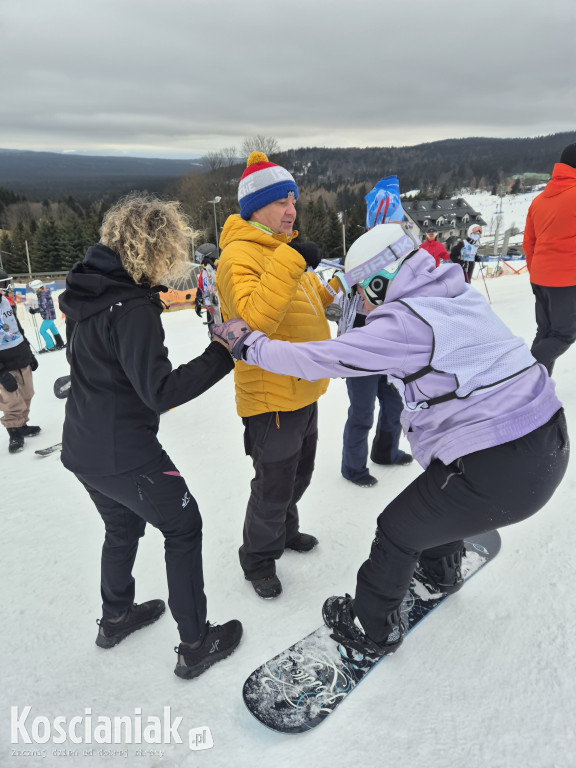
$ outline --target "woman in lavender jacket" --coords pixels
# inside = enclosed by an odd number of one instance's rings
[[[362,651],[379,655],[396,651],[405,630],[398,609],[416,568],[430,586],[448,594],[462,587],[461,565],[464,538],[524,520],[546,505],[565,474],[569,456],[569,443],[563,410],[546,369],[535,361],[522,339],[514,336],[475,289],[468,285],[458,264],[437,269],[406,224],[384,224],[371,229],[353,244],[346,258],[347,271],[339,278],[347,294],[357,289],[366,302],[367,324],[332,340],[296,344],[269,339],[260,332],[253,332],[240,320],[232,320],[216,328],[215,334],[228,345],[234,357],[276,373],[311,379],[387,374],[405,400],[401,422],[414,456],[425,470],[382,511],[370,555],[358,572],[355,597],[330,597],[324,605],[323,616],[336,639]]]

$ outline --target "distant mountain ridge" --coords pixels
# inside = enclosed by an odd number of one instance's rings
[[[53,198],[70,194],[77,197],[95,198],[108,194],[115,197],[134,188],[146,188],[150,191],[160,191],[171,181],[180,176],[204,170],[199,161],[152,158],[97,156],[18,150],[0,149],[0,187],[22,194],[31,199]]]

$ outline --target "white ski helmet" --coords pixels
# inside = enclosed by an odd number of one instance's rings
[[[470,225],[467,231],[467,236],[469,237],[472,235],[477,234],[479,237],[482,233],[482,226],[476,223],[477,224],[474,224]]]
[[[353,243],[346,256],[344,273],[340,273],[336,276],[341,283],[345,292],[349,295],[356,284],[362,287],[370,303],[376,306],[383,302],[388,282],[394,278],[404,260],[420,248],[420,244],[408,221],[377,225],[364,234]]]
[[[29,287],[31,288],[33,292],[37,293],[40,290],[45,287],[43,282],[40,280],[34,280],[29,283]]]

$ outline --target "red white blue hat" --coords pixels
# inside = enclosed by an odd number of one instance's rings
[[[265,154],[260,152],[252,152],[247,161],[247,167],[241,178],[238,191],[238,199],[240,206],[240,216],[247,221],[254,212],[271,203],[286,197],[291,193],[298,199],[298,188],[292,175],[284,168],[274,163],[270,162]]]

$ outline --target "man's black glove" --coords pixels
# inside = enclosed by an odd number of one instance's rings
[[[31,314],[35,314],[39,312],[40,311],[39,308],[34,308],[30,307],[29,306],[28,311]]]
[[[7,392],[14,392],[18,389],[18,385],[17,381],[13,375],[9,371],[5,370],[0,374],[0,384],[4,387]]]
[[[290,246],[298,252],[305,260],[307,265],[313,269],[316,269],[323,257],[321,249],[313,241],[304,241],[306,242],[297,243],[291,242]]]
[[[37,370],[39,364],[37,358],[34,356],[32,356],[32,361],[31,359],[30,365],[31,369],[33,372]]]

